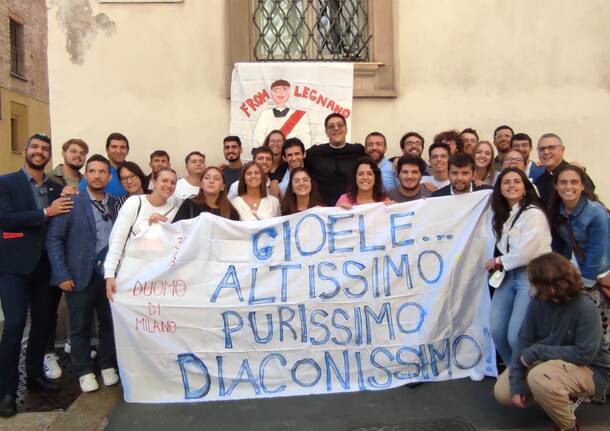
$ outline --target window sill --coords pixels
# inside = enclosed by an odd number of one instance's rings
[[[24,76],[11,72],[10,75],[15,78],[25,82],[28,82],[27,78]]]

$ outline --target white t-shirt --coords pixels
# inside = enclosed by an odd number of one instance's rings
[[[421,179],[420,184],[423,184],[430,183],[434,185],[439,189],[446,186],[450,184],[450,180],[449,179],[442,181],[436,180],[433,176],[429,175],[430,176],[423,176]]]
[[[156,207],[151,204],[145,195],[136,195],[128,198],[120,209],[110,235],[107,255],[104,265],[104,270],[105,278],[111,278],[115,277],[117,268],[121,258],[130,230],[133,226],[131,238],[147,228],[149,224],[148,220],[153,213],[158,213],[167,217],[170,223],[176,214],[182,201],[170,198],[165,205]]]
[[[184,200],[194,197],[198,195],[201,187],[191,185],[185,178],[181,178],[177,181],[176,188],[174,194],[176,198]]]

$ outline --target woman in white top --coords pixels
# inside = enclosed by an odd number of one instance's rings
[[[142,231],[150,224],[157,222],[171,221],[176,214],[180,201],[171,198],[175,190],[177,179],[176,172],[170,168],[163,168],[152,174],[151,182],[153,189],[152,193],[148,195],[131,196],[126,200],[118,214],[109,239],[109,246],[107,256],[104,265],[104,272],[106,280],[107,298],[111,300],[116,288],[116,283],[115,279],[118,266],[123,254],[125,246],[128,240]]]
[[[551,236],[549,224],[543,204],[524,172],[516,168],[507,168],[502,171],[494,187],[491,206],[493,211],[493,228],[496,239],[497,256],[486,262],[486,269],[491,272],[502,268],[505,273],[503,281],[493,294],[490,313],[490,322],[492,337],[497,350],[506,365],[510,364],[512,353],[518,339],[518,334],[531,300],[531,291],[527,275],[527,265],[534,258],[551,251]]]
[[[276,217],[280,215],[280,204],[277,198],[267,193],[266,182],[267,184],[267,177],[260,165],[254,162],[249,162],[244,167],[240,176],[238,190],[238,196],[232,199],[231,202],[239,214],[241,221],[249,221],[266,219]]]

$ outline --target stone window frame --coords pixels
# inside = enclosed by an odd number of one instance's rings
[[[393,26],[393,11],[395,0],[373,0],[368,2],[369,31],[374,35],[370,43],[370,55],[373,61],[365,62],[354,62],[354,97],[371,98],[392,98],[398,96],[397,85],[397,64],[395,57]],[[253,26],[252,17],[253,9],[251,0],[228,0],[228,29],[227,76],[230,77],[234,64],[238,62],[249,62],[254,61],[253,52]],[[230,94],[230,78],[227,83],[227,94]]]
[[[23,19],[10,13],[8,17],[9,21],[9,38],[10,60],[10,76],[23,80],[26,80],[26,71],[25,24]],[[18,33],[16,36],[18,39],[15,46],[13,45],[12,30],[14,25]],[[18,57],[17,59],[18,63],[14,65],[13,53],[15,47]]]

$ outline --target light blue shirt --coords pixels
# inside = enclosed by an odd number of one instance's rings
[[[392,162],[385,158],[383,158],[378,164],[379,170],[380,168],[383,187],[383,191],[387,192],[399,186],[398,178],[395,175]]]
[[[98,201],[87,188],[88,195],[91,202],[96,228],[96,246],[95,244],[96,253],[100,253],[100,251],[107,247],[112,227],[112,220],[110,217],[110,209],[108,206],[108,197],[107,193],[102,201]],[[103,214],[107,214],[105,221]]]

